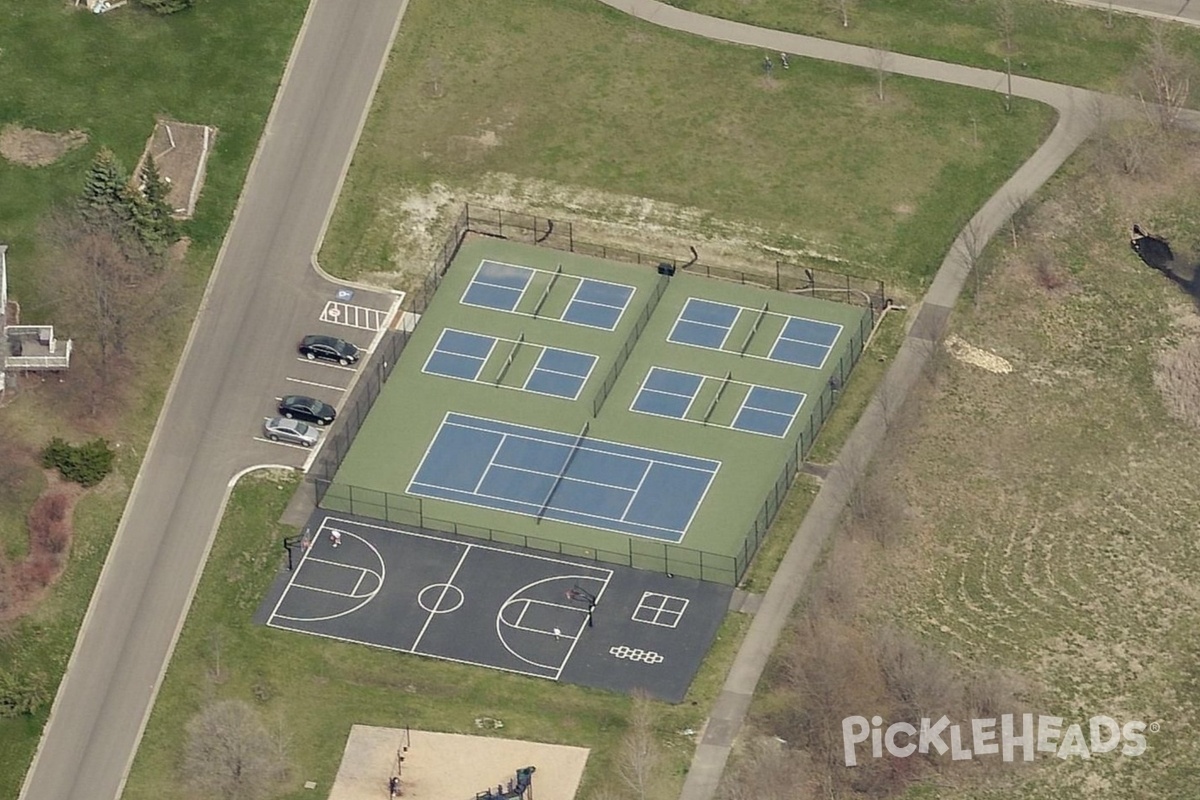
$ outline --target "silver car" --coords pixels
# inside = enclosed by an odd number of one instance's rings
[[[316,444],[319,438],[318,428],[302,421],[277,416],[266,420],[264,424],[264,432],[267,438],[274,442],[285,442],[306,447],[311,447]]]

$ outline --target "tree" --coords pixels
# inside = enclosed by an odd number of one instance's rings
[[[195,0],[139,0],[141,5],[161,15],[165,15],[174,13],[191,8],[195,5]]]
[[[997,27],[1002,39],[1002,45],[1005,54],[1010,55],[1015,51],[1014,36],[1016,29],[1016,15],[1013,0],[1000,0],[996,10],[996,17]]]
[[[877,81],[877,99],[882,103],[885,99],[885,82],[888,75],[888,68],[890,61],[890,54],[886,47],[872,48],[871,59],[875,70]]]
[[[1169,37],[1170,33],[1165,23],[1155,22],[1150,27],[1149,37],[1142,47],[1140,63],[1134,77],[1134,93],[1146,110],[1147,115],[1161,131],[1174,127],[1187,102],[1190,94],[1190,81],[1194,68],[1193,62],[1179,52]]]
[[[854,8],[857,0],[826,0],[827,4],[831,10],[837,13],[840,19],[842,27],[849,28],[849,17],[850,13]]]
[[[287,778],[290,770],[283,742],[268,732],[256,711],[246,702],[238,700],[219,700],[207,706],[187,723],[184,759],[184,771],[189,782],[200,794],[231,800],[255,800],[267,795]]]
[[[787,798],[791,800],[815,800],[821,796],[820,786],[805,755],[770,737],[764,737],[750,741],[742,752],[738,753],[731,769],[725,772],[718,794],[719,800],[761,800],[765,798]]]
[[[180,285],[178,273],[144,248],[135,236],[126,234],[127,226],[110,213],[93,215],[94,222],[83,222],[76,214],[58,213],[46,226],[46,238],[56,246],[57,256],[44,278],[61,326],[82,340],[67,381],[85,381],[92,414],[116,393],[127,352],[152,326],[176,308]],[[82,364],[85,351],[90,364]]]
[[[169,185],[162,177],[152,156],[148,155],[142,169],[142,185],[141,194],[135,206],[135,215],[134,220],[139,238],[149,251],[160,254],[180,237],[178,224],[172,215],[172,209],[167,200]]]
[[[122,222],[129,222],[133,217],[134,200],[129,185],[128,175],[113,151],[103,146],[98,152],[88,170],[82,195],[81,213],[85,221],[91,224],[107,224],[113,217]]]
[[[630,726],[621,744],[618,756],[618,774],[637,800],[646,800],[656,780],[661,756],[653,730],[654,712],[650,699],[643,694],[635,694],[630,719]]]

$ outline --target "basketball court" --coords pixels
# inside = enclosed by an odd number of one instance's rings
[[[733,587],[520,549],[464,538],[412,532],[319,512],[309,521],[310,541],[292,571],[282,573],[258,612],[259,621],[273,627],[530,676],[626,692],[640,689],[667,702],[681,702],[728,608]]]

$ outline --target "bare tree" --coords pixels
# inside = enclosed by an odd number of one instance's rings
[[[876,76],[877,94],[877,98],[882,103],[885,99],[885,81],[889,74],[888,69],[890,64],[891,56],[886,47],[872,48],[871,57]]]
[[[963,702],[966,692],[964,682],[956,675],[949,658],[921,645],[907,634],[892,628],[885,628],[876,634],[874,643],[875,657],[885,681],[888,694],[896,704],[899,712],[910,722],[927,717],[936,719],[944,714],[953,717],[961,715]]]
[[[963,264],[969,278],[973,278],[974,291],[973,302],[977,308],[979,304],[982,289],[983,277],[982,256],[987,244],[987,240],[983,233],[982,226],[977,218],[973,218],[962,231],[960,241]]]
[[[221,700],[207,706],[187,724],[184,760],[184,771],[189,782],[199,793],[227,800],[256,800],[271,793],[288,777],[289,767],[283,742],[269,734],[256,711],[249,704],[239,700]]]
[[[176,271],[163,259],[150,254],[114,216],[85,223],[77,214],[59,213],[47,224],[48,237],[57,247],[57,259],[47,272],[46,281],[61,324],[77,338],[94,344],[94,374],[103,389],[112,386],[119,377],[119,363],[138,339],[178,306],[180,285]]]
[[[617,769],[622,782],[629,788],[636,800],[646,800],[652,790],[657,779],[661,756],[653,729],[654,711],[651,700],[644,694],[639,693],[634,695],[628,730],[620,745]]]
[[[717,795],[721,800],[761,800],[765,798],[787,798],[791,800],[818,800],[822,795],[820,781],[815,775],[807,756],[770,737],[762,737],[751,741],[737,754],[731,768],[726,771]]]
[[[1015,249],[1019,245],[1018,236],[1018,232],[1028,195],[1023,192],[1016,192],[1008,196],[1006,203],[1009,213],[1008,219],[1011,236],[1012,245]]]
[[[850,14],[855,8],[858,0],[826,0],[828,7],[833,11],[838,14],[842,27],[848,28],[850,23],[849,18]]]
[[[1171,38],[1166,23],[1156,21],[1149,26],[1149,39],[1142,45],[1140,63],[1133,80],[1135,95],[1142,104],[1148,117],[1159,129],[1166,130],[1173,128],[1185,106],[1190,94],[1190,81],[1195,68],[1191,60],[1179,52]]]
[[[996,10],[996,18],[997,28],[1002,40],[1002,47],[1005,54],[1010,55],[1015,51],[1014,37],[1017,25],[1016,13],[1013,0],[999,0]]]

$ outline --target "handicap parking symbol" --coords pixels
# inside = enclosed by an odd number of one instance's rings
[[[351,300],[354,295],[354,290],[344,288],[337,290],[336,295],[337,300],[345,302]]]

